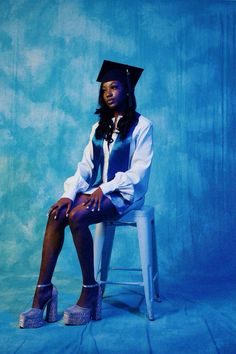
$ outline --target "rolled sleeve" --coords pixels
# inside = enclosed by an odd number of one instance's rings
[[[84,150],[83,155],[81,162],[78,163],[77,168],[77,169],[74,175],[66,179],[64,183],[64,192],[62,196],[60,198],[65,197],[69,198],[73,200],[78,192],[85,192],[89,187],[89,181],[92,175],[93,167],[94,167],[93,160],[93,153],[92,140],[97,124],[97,123],[93,125],[92,130],[90,134],[90,138],[88,143]]]

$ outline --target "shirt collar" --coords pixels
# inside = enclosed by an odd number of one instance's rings
[[[117,122],[123,117],[122,115],[118,115]],[[112,118],[113,122],[115,121],[115,117]]]
[[[119,121],[123,116],[122,115],[118,115],[117,121],[117,125]],[[118,134],[119,132],[120,131],[116,128],[113,133],[114,133]],[[112,118],[113,124],[115,120],[115,117]]]

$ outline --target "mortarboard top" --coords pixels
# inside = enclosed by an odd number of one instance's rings
[[[119,63],[106,60],[104,60],[101,68],[97,78],[97,81],[103,83],[107,81],[117,80],[122,81],[123,81],[127,80],[127,76],[128,76],[133,87],[134,88],[138,81],[144,69],[141,68]],[[127,74],[127,70],[128,68],[128,72]]]

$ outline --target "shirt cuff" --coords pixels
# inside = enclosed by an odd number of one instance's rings
[[[115,191],[116,187],[116,183],[112,182],[114,181],[112,179],[111,181],[103,183],[99,186],[101,189],[104,195],[105,195],[111,192]]]
[[[72,200],[73,202],[77,193],[77,191],[75,190],[70,190],[72,191],[67,191],[63,193],[63,195],[59,198],[68,198]]]
[[[71,188],[65,188],[65,190],[61,198],[68,198],[74,201],[74,200],[76,196],[77,192],[84,192],[88,189],[89,185],[82,177],[79,182],[76,186],[74,186]],[[78,185],[79,183],[79,187]]]

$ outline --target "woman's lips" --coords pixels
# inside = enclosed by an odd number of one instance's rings
[[[108,100],[107,101],[108,104],[113,104],[114,102],[114,100],[112,99],[110,99]]]

